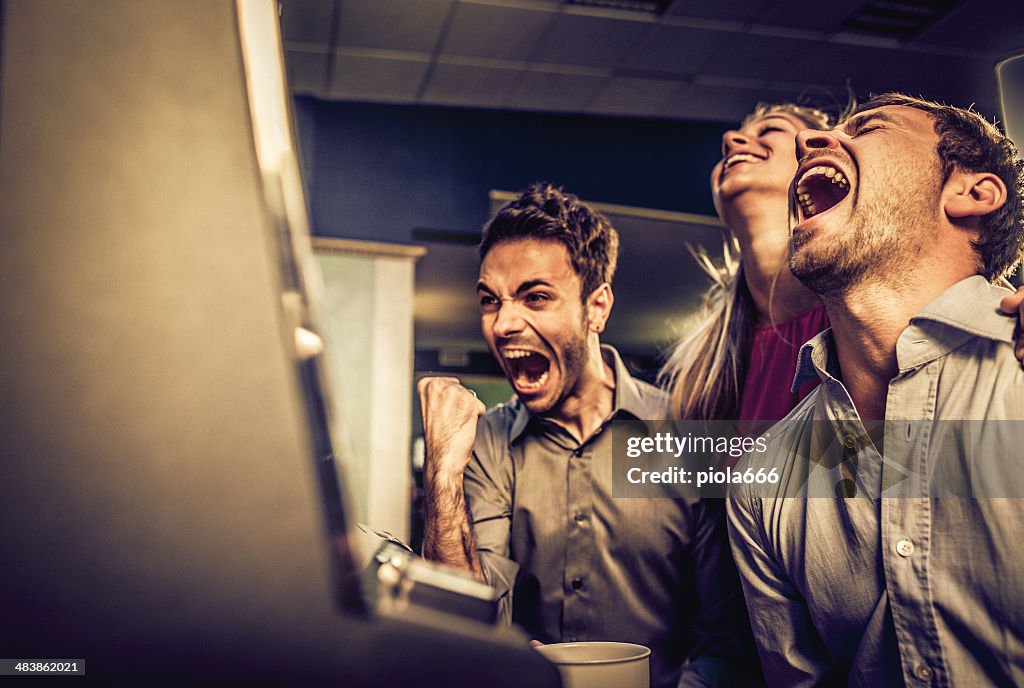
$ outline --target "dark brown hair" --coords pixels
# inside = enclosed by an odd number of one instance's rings
[[[482,261],[493,246],[501,242],[525,239],[547,239],[560,241],[568,251],[572,267],[581,280],[581,299],[585,300],[601,283],[611,283],[616,268],[619,246],[618,234],[606,218],[573,195],[547,182],[534,182],[520,192],[518,196],[500,209],[484,227],[479,252]]]

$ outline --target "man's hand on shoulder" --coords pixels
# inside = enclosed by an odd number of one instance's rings
[[[470,458],[475,438],[478,419],[487,409],[472,391],[463,386],[457,378],[447,377],[425,377],[418,382],[418,392],[423,416],[426,456],[426,469],[432,476],[442,476],[448,478],[460,477]]]
[[[1017,358],[1024,364],[1024,285],[1013,294],[1003,298],[1000,305],[1002,310],[1009,315],[1016,315],[1019,321],[1017,331],[1017,341],[1015,345],[1015,353]]]

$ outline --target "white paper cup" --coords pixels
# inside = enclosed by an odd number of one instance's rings
[[[650,688],[649,659],[652,650],[642,645],[628,643],[591,641],[542,645],[535,648],[544,657],[557,665],[563,680],[564,688]]]

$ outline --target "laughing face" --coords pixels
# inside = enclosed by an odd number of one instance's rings
[[[903,106],[886,106],[859,114],[831,132],[805,131],[796,138],[801,162],[791,187],[790,204],[793,217],[790,245],[790,269],[804,284],[819,294],[837,293],[861,282],[870,274],[877,281],[903,280],[907,262],[925,247],[941,211],[939,201],[942,188],[940,167],[936,149],[937,139],[930,116],[921,110]]]
[[[715,206],[720,216],[728,223],[729,205],[742,194],[749,192],[760,192],[774,195],[784,199],[796,169],[795,138],[797,133],[807,127],[794,115],[783,112],[773,112],[745,124],[741,129],[728,131],[723,135],[722,158],[712,170],[711,185]]]
[[[588,333],[587,314],[581,299],[581,280],[572,267],[567,249],[557,240],[522,239],[498,243],[489,250],[481,264],[478,291],[483,335],[520,399],[532,413],[543,415],[557,409],[561,403],[579,384],[588,354]]]

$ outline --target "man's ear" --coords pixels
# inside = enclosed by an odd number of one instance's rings
[[[1003,180],[993,173],[985,172],[975,173],[953,172],[943,191],[943,206],[946,213],[950,218],[959,218],[980,217],[996,211],[1006,202],[1007,190]]]
[[[588,327],[590,331],[599,334],[603,332],[614,302],[614,296],[610,286],[607,282],[593,290],[587,298],[587,311]]]

